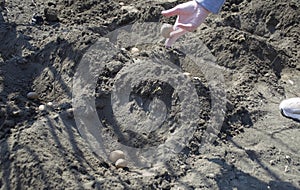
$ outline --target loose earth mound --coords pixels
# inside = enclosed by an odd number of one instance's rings
[[[163,44],[163,37],[159,36],[159,30],[149,30],[149,43],[137,44],[142,38],[136,39],[117,33],[118,39],[125,43],[114,45],[118,53],[102,63],[104,67],[93,80],[95,84],[93,98],[96,111],[87,113],[96,113],[103,128],[103,138],[111,137],[112,141],[102,141],[107,153],[115,149],[115,142],[137,149],[148,149],[168,143],[168,139],[188,139],[183,147],[170,143],[169,149],[176,152],[164,163],[153,160],[149,163],[141,166],[130,163],[128,168],[117,168],[107,159],[107,155],[96,154],[80,131],[80,126],[76,119],[77,110],[72,99],[76,93],[82,93],[89,86],[82,86],[82,91],[74,90],[74,82],[77,70],[95,43],[123,27],[154,22],[158,27],[165,23],[174,23],[175,18],[163,18],[160,12],[185,1],[112,1],[104,0],[78,1],[68,0],[48,1],[34,0],[16,1],[8,0],[1,6],[0,19],[0,142],[0,189],[300,189],[300,138],[300,123],[281,116],[278,104],[285,98],[300,97],[300,48],[299,35],[300,6],[297,0],[285,1],[227,0],[219,15],[210,15],[205,24],[201,25],[199,29],[176,43],[173,49],[164,49]],[[148,66],[138,68],[136,64],[150,62],[158,68],[169,67],[171,72],[180,71],[173,80],[183,80],[174,84],[192,84],[197,96],[187,93],[182,96],[170,82],[172,78],[162,82],[159,78],[143,80],[147,73]],[[127,90],[124,81],[129,74],[136,82],[126,99],[122,94],[115,86]],[[211,63],[206,70],[188,56],[195,53],[210,57],[205,61]],[[220,124],[213,143],[204,143],[208,131],[213,130],[211,126],[216,123]],[[177,132],[183,126],[181,120],[188,117],[193,130],[183,135]],[[131,110],[130,114],[122,110],[116,113],[114,105],[120,105]],[[37,92],[38,98],[27,98],[29,92]],[[191,97],[186,104],[180,103],[184,97]],[[126,159],[133,160],[135,154],[126,154]],[[194,110],[186,114],[182,108]],[[159,127],[152,125],[153,121],[160,123]],[[182,49],[189,42],[191,48]],[[83,110],[90,110],[88,103]],[[196,113],[197,119],[192,118],[192,113]],[[156,158],[162,156],[158,154],[150,158]],[[192,92],[184,88],[182,92]],[[122,98],[129,102],[122,103]],[[173,147],[180,147],[177,152]],[[163,149],[157,148],[157,152]]]

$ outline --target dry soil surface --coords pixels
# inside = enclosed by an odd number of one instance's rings
[[[76,117],[87,110],[74,110],[74,93],[80,93],[80,89],[73,89],[77,70],[84,61],[89,65],[87,53],[100,40],[126,26],[140,26],[141,31],[150,23],[160,26],[165,22],[174,23],[175,18],[163,18],[160,12],[185,1],[165,0],[150,1],[84,0],[60,0],[54,1],[30,0],[18,1],[8,0],[1,5],[0,20],[0,185],[0,189],[223,189],[300,189],[300,123],[281,116],[278,106],[283,99],[300,96],[300,44],[299,37],[300,5],[298,0],[283,1],[279,0],[227,0],[219,15],[211,15],[201,27],[176,43],[173,49],[164,49],[163,38],[159,36],[159,30],[149,29],[146,37],[147,43],[137,44],[143,37],[136,39],[120,35],[118,39],[125,43],[114,46],[118,53],[101,64],[106,66],[101,68],[95,81],[94,95],[96,111],[104,129],[103,136],[114,137],[109,141],[103,141],[108,152],[116,148],[113,140],[138,149],[156,147],[167,142],[166,140],[177,135],[189,138],[179,152],[163,163],[159,162],[140,167],[132,163],[126,168],[116,168],[106,157],[92,150],[80,131]],[[187,89],[182,97],[193,97],[184,107],[195,111],[199,119],[187,116],[194,130],[190,133],[179,134],[175,132],[181,129],[180,116],[186,118],[186,113],[181,115],[179,100],[172,85],[154,78],[146,80],[145,76],[152,71],[146,66],[137,66],[150,60],[157,65],[158,70],[172,64],[183,72],[188,72],[197,96],[191,96]],[[124,94],[113,86],[127,89],[125,81],[128,73],[138,81],[132,88],[129,99],[132,103],[130,115],[121,104],[119,112],[112,112],[119,107],[111,104],[114,99],[113,93]],[[215,73],[198,67],[186,56],[204,49],[215,69],[220,71]],[[130,118],[138,120],[140,126],[149,125],[149,121],[141,119],[147,111],[162,124],[160,128],[148,131],[137,131]],[[221,123],[217,136],[213,143],[204,143],[206,133],[214,123]],[[220,121],[211,114],[216,101],[216,110],[224,115]],[[31,23],[34,13],[44,20],[40,23]],[[37,93],[38,99],[28,99],[27,93],[33,91]],[[188,104],[198,99],[200,105]],[[131,51],[133,46],[139,48],[138,52]],[[44,111],[40,105],[47,105]],[[118,113],[119,121],[113,113]],[[160,117],[162,113],[166,113],[166,117]],[[172,73],[178,78],[182,75]],[[157,105],[152,106],[153,99]],[[127,157],[133,156],[126,152]],[[216,80],[216,85],[210,82]]]

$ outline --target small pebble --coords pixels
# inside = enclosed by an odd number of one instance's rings
[[[59,114],[56,114],[51,117],[53,119],[58,119],[59,118]]]
[[[271,160],[269,161],[270,165],[275,165],[275,161],[273,160]]]
[[[191,76],[191,73],[187,72],[182,73],[187,76]]]
[[[53,103],[52,102],[48,102],[47,105],[47,106],[52,107],[53,105]]]
[[[285,156],[286,160],[288,160],[290,162],[291,161],[291,157],[288,155]]]
[[[118,168],[124,168],[128,166],[128,162],[124,159],[119,159],[115,162],[115,166]]]
[[[211,173],[210,173],[206,175],[207,178],[214,179],[215,178],[215,174]]]
[[[114,150],[116,151],[111,152],[109,158],[109,160],[113,162],[114,164],[117,160],[121,159],[124,159],[125,157],[125,155],[123,151],[119,150]]]
[[[288,171],[289,173],[289,169],[287,165],[286,165],[284,170],[286,174]]]
[[[16,116],[20,115],[21,111],[22,110],[15,110],[17,111],[13,111],[13,115]]]
[[[202,80],[198,77],[193,77],[194,80],[200,80],[198,81]]]
[[[162,36],[165,38],[169,38],[170,36],[170,34],[173,30],[173,26],[169,24],[165,23],[162,25],[162,26],[160,31]]]
[[[44,105],[40,105],[38,109],[41,111],[42,111],[46,110],[46,106]]]
[[[242,34],[237,37],[237,41],[240,43],[244,42],[246,40],[244,34]]]
[[[124,2],[120,2],[119,4],[120,6],[124,6],[125,5]]]
[[[292,80],[288,80],[288,82],[292,85],[294,85],[294,82]]]
[[[41,25],[43,22],[44,21],[42,16],[36,13],[35,12],[32,18],[32,24],[36,24]]]
[[[74,116],[74,108],[70,108],[66,110],[67,115],[69,118],[73,118]]]
[[[134,47],[131,49],[131,53],[134,54],[139,53],[140,50],[138,48]]]
[[[35,92],[30,92],[27,94],[27,98],[30,99],[38,99],[38,94]]]
[[[95,181],[91,181],[83,184],[83,189],[94,189],[93,186],[95,185]]]

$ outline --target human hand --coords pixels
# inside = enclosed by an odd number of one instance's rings
[[[177,14],[177,18],[176,21],[170,34],[170,37],[166,39],[165,46],[167,47],[171,47],[174,42],[181,36],[190,31],[190,32],[194,30],[202,24],[210,12],[201,6],[195,1],[188,1],[190,2],[183,3],[178,5],[173,8],[168,10],[162,11],[162,14],[167,17],[176,16]]]

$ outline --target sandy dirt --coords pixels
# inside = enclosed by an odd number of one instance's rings
[[[98,41],[123,27],[146,23],[155,23],[157,27],[165,23],[174,23],[175,18],[163,18],[160,12],[184,1],[165,0],[149,1],[67,0],[49,1],[33,0],[15,1],[7,0],[0,10],[0,189],[225,189],[289,189],[300,189],[300,123],[282,116],[278,107],[281,101],[287,98],[300,97],[300,46],[299,35],[300,5],[298,0],[285,1],[279,0],[227,0],[219,15],[210,15],[205,24],[201,25],[199,29],[177,43],[173,49],[165,49],[158,30],[149,31],[147,38],[151,43],[135,44],[140,52],[132,52],[132,47],[130,42],[115,47],[118,53],[106,61],[94,81],[95,85],[94,94],[96,112],[91,112],[99,117],[104,129],[103,136],[112,138],[103,142],[108,152],[118,148],[114,141],[133,148],[162,151],[158,147],[172,137],[187,137],[188,141],[178,152],[165,161],[138,166],[131,162],[127,168],[117,168],[103,155],[93,151],[80,131],[77,118],[88,109],[89,105],[83,110],[74,110],[74,94],[81,93],[80,89],[74,89],[78,69],[85,60],[89,66],[87,55]],[[150,62],[158,59],[157,67],[181,80],[189,79],[194,86],[196,97],[187,89],[181,89],[185,94],[181,97],[173,86],[157,79],[142,80],[152,72],[150,67],[137,65]],[[187,54],[199,53],[204,48],[215,64],[213,68],[218,68],[221,79],[213,71],[207,76],[208,70],[201,69],[188,58]],[[137,80],[130,93],[130,102],[121,103],[125,92],[113,88],[126,89],[127,72]],[[204,143],[206,133],[212,124],[221,122],[217,137],[213,143]],[[143,131],[131,120],[138,120],[141,126],[154,126],[147,118],[153,117],[162,124],[160,128],[146,128],[150,131]],[[181,129],[180,113],[182,117],[188,119],[193,131],[183,134],[175,132]],[[173,65],[188,73],[192,76],[185,76],[163,68],[167,65]],[[211,115],[215,104],[225,116],[219,121]],[[31,23],[34,14],[44,19],[42,23]],[[213,79],[218,79],[215,87],[224,89],[224,94],[211,87]],[[26,94],[33,91],[38,94],[38,99],[29,99]],[[178,103],[183,97],[193,97],[182,104]],[[190,46],[184,51],[180,48],[189,43],[197,46]],[[183,106],[191,111],[187,114],[179,108]],[[131,115],[126,112],[126,106],[130,103]],[[120,35],[120,40],[126,42],[128,37]],[[150,117],[143,115],[148,108]],[[40,105],[47,105],[45,110],[41,110]],[[213,94],[217,94],[219,102],[215,100]],[[112,106],[112,101],[118,102],[117,106]],[[198,120],[190,115],[195,112]],[[200,105],[194,104],[194,100],[200,101]],[[125,156],[133,158],[129,151]],[[86,88],[82,87],[83,96]]]

